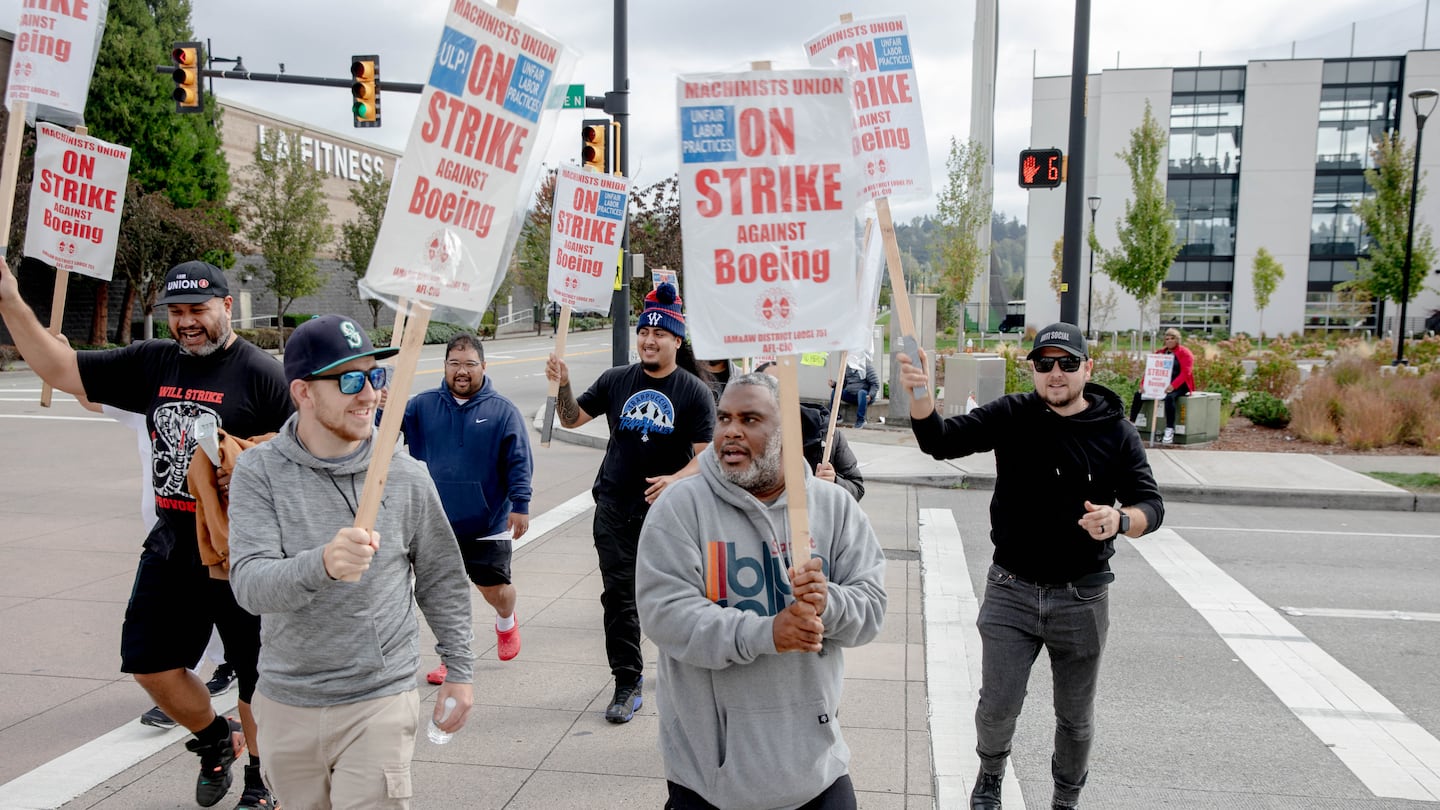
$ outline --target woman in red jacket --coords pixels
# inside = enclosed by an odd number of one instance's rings
[[[1163,337],[1164,344],[1161,352],[1176,356],[1171,368],[1171,383],[1167,386],[1164,401],[1164,421],[1165,427],[1161,444],[1172,444],[1174,439],[1174,427],[1176,416],[1176,398],[1190,394],[1197,387],[1194,376],[1194,357],[1192,352],[1181,344],[1181,332],[1173,327],[1166,330]],[[1137,418],[1141,404],[1141,395],[1138,390],[1132,399],[1130,418],[1132,422]]]

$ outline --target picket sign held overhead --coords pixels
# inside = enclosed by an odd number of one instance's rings
[[[842,14],[838,24],[811,38],[804,47],[811,65],[837,65],[846,68],[854,82],[854,111],[851,130],[853,147],[864,163],[866,180],[862,190],[866,197],[874,200],[889,269],[895,312],[900,324],[902,349],[917,366],[922,364],[889,203],[889,196],[929,196],[931,188],[925,135],[906,17],[897,15],[855,21],[852,14]],[[929,398],[929,389],[919,386],[911,392],[915,400]]]
[[[38,113],[67,125],[83,124],[83,114],[108,11],[108,0],[73,1],[75,2],[22,3],[14,37],[5,102],[11,114],[35,126],[34,116]]]

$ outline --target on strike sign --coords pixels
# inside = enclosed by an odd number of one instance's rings
[[[678,86],[681,165],[679,175],[685,270],[685,296],[692,308],[686,322],[697,356],[709,358],[787,354],[843,348],[855,305],[854,218],[850,207],[857,196],[857,172],[844,134],[849,128],[851,82],[836,68],[680,76]]]
[[[1174,355],[1166,353],[1147,354],[1142,379],[1142,397],[1146,399],[1163,399],[1172,378],[1171,373]]]
[[[378,297],[410,298],[477,313],[485,310],[515,241],[529,190],[524,177],[540,149],[539,132],[548,129],[549,117],[542,126],[542,111],[559,111],[573,59],[558,42],[489,6],[468,0],[453,0],[404,155],[399,167],[380,232],[362,288]]]
[[[558,170],[553,204],[548,284],[551,299],[579,311],[606,312],[610,309],[617,257],[624,234],[630,187],[628,178],[602,174],[562,165]]]
[[[906,19],[903,15],[839,24],[820,33],[804,45],[810,64],[817,66],[837,66],[850,72],[854,79],[854,111],[852,146],[855,156],[861,160],[865,171],[862,193],[867,200],[893,196],[928,196],[931,192],[930,172],[922,114]]]
[[[15,36],[6,99],[7,110],[17,101],[39,103],[83,115],[99,38],[99,29],[106,16],[108,0],[24,0]]]
[[[42,122],[37,129],[34,175],[23,254],[53,265],[57,270],[73,272],[107,281],[112,279],[131,150]]]

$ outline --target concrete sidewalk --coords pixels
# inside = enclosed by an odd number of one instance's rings
[[[1315,508],[1440,512],[1440,494],[1415,494],[1363,474],[1370,471],[1429,472],[1440,474],[1440,456],[1321,456],[1310,454],[1213,451],[1193,447],[1146,447],[1152,469],[1166,499],[1185,502],[1259,506],[1291,506]],[[996,475],[993,452],[951,460],[937,460],[920,451],[910,430],[882,427],[844,428],[844,436],[859,461],[866,482],[908,484],[946,488],[992,489]],[[555,439],[603,449],[609,436],[605,420],[593,420],[574,431],[555,426]],[[535,418],[538,430],[542,413]]]

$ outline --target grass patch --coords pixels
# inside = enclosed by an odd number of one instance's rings
[[[1372,472],[1366,474],[1386,483],[1412,491],[1423,492],[1440,492],[1440,475],[1433,473]]]

